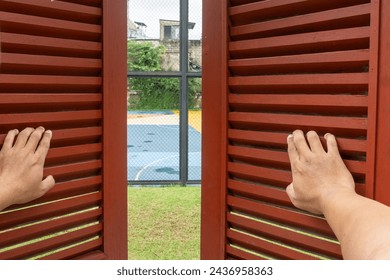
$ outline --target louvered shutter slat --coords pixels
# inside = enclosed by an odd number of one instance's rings
[[[237,24],[244,24],[250,22],[256,22],[260,18],[265,19],[270,19],[287,17],[299,13],[305,14],[327,10],[330,10],[347,6],[352,6],[368,2],[364,0],[351,0],[337,1],[333,0],[325,2],[318,2],[314,4],[308,0],[286,0],[264,1],[237,1],[233,0],[229,11],[230,19],[232,20]],[[252,2],[254,3],[247,3]]]
[[[337,243],[332,240],[324,238],[319,238],[305,233],[296,229],[292,230],[281,226],[276,226],[265,222],[253,220],[247,217],[236,215],[228,214],[227,219],[234,226],[239,229],[241,228],[250,232],[264,236],[266,238],[274,239],[275,242],[286,243],[290,243],[298,246],[302,246],[300,250],[310,250],[332,255],[336,257],[341,254],[340,248]]]
[[[44,196],[32,202],[24,204],[25,207],[57,200],[66,197],[73,197],[77,196],[96,192],[100,190],[102,182],[102,175],[96,176],[91,176],[79,179],[57,183],[55,188],[51,190]],[[12,210],[20,208],[17,204],[8,208],[7,210]]]
[[[321,52],[328,51],[337,51],[357,48],[364,49],[368,48],[369,42],[370,29],[366,27],[361,27],[357,28],[352,28],[341,30],[316,32],[305,34],[298,34],[266,38],[245,40],[232,42],[229,45],[229,50],[232,58],[244,58],[257,56],[276,55],[288,55],[296,53],[301,53],[317,51]]]
[[[264,252],[269,256],[278,257],[283,257],[287,259],[303,259],[307,260],[316,259],[316,257],[309,254],[306,254],[296,250],[290,248],[281,244],[264,239],[256,238],[249,235],[243,234],[238,231],[228,230],[227,236],[232,242],[237,244],[241,246],[245,246],[249,248],[249,249],[254,248],[261,247]]]
[[[263,132],[257,131],[253,131],[234,129],[229,129],[229,139],[233,142],[239,144],[269,145],[269,146],[286,149],[286,140],[288,133]],[[346,153],[364,153],[366,150],[366,142],[363,140],[356,139],[338,138],[338,144],[341,149]]]
[[[27,29],[33,34],[35,28],[38,32],[42,32],[44,29],[48,34],[62,37],[81,38],[85,36],[84,38],[95,38],[101,35],[101,29],[100,25],[95,25],[83,23],[47,18],[44,18],[37,16],[22,15],[14,13],[0,12],[1,24],[12,24],[12,27],[4,29],[8,32],[16,30]]]
[[[229,179],[227,187],[233,192],[243,197],[253,197],[261,200],[265,200],[271,202],[275,202],[279,203],[283,205],[291,205],[291,203],[287,196],[285,192],[280,189],[275,188],[271,188],[265,184],[261,184],[259,183],[255,184],[251,182],[237,181],[239,180]]]
[[[47,251],[54,250],[59,247],[69,245],[77,242],[81,242],[87,239],[96,236],[102,229],[101,223],[96,225],[90,226],[85,228],[68,233],[45,240],[34,243],[27,245],[22,248],[18,248],[2,253],[2,257],[6,259],[22,259],[32,257],[43,253]]]
[[[369,59],[369,51],[364,49],[362,50],[331,52],[316,54],[311,54],[289,55],[278,57],[270,57],[238,59],[233,59],[229,61],[229,67],[232,73],[239,75],[253,75],[265,73],[266,74],[291,73],[303,73],[312,72],[323,73],[335,71],[350,71],[354,72],[359,71],[366,66]]]
[[[72,258],[72,259],[77,260],[92,260],[90,259],[97,260],[103,260],[107,258],[107,255],[102,252],[98,250],[94,251],[92,250],[91,252],[90,246],[94,246],[94,244],[89,245],[88,242],[87,244],[83,244],[79,246],[75,247],[76,248],[83,247],[87,247],[83,253],[84,254],[79,254],[79,252],[78,251],[74,252],[74,248],[68,249],[71,253],[72,254],[76,253],[78,255],[77,256]],[[52,255],[51,255],[46,258],[40,258],[43,259],[57,259],[59,258],[55,258],[56,254]],[[101,240],[93,240],[95,241],[90,241],[96,243],[97,243]],[[65,259],[64,256],[63,259]],[[58,253],[59,254],[62,252]]]
[[[98,250],[101,246],[103,242],[103,238],[99,238],[83,243],[61,251],[56,253],[54,253],[44,257],[38,258],[40,260],[64,260],[68,259],[83,260],[81,259],[88,260],[92,259],[95,260],[103,260],[108,257],[106,255],[99,251],[93,254],[89,252],[93,251]]]
[[[57,183],[55,188],[51,190],[43,197],[35,201],[35,203],[42,203],[46,202],[51,201],[65,197],[71,197],[91,193],[98,191],[101,187],[102,181],[102,176],[92,176],[90,177]]]
[[[102,100],[102,95],[100,94],[89,93],[85,94],[63,93],[50,93],[44,94],[34,93],[33,95],[26,93],[1,93],[0,98],[0,104],[6,104],[11,102],[16,105],[17,103],[19,106],[28,104],[29,105],[36,105],[34,106],[45,105],[56,106],[56,103],[58,106],[71,105],[75,107],[78,106],[85,106],[98,105]]]
[[[299,94],[277,95],[279,94],[228,94],[229,102],[233,111],[245,111],[250,112],[260,108],[266,111],[278,110],[282,111],[284,110],[292,113],[295,112],[305,112],[326,113],[336,115],[347,111],[356,115],[365,115],[367,112],[368,97],[363,95],[337,95]]]
[[[85,157],[89,155],[96,155],[100,152],[102,152],[102,145],[100,144],[89,144],[85,145],[74,146],[70,147],[58,148],[53,149],[47,156],[47,159],[49,162],[55,160],[63,159],[70,160],[74,158],[79,159]]]
[[[53,76],[49,76],[19,75],[3,75],[0,78],[0,84],[5,90],[10,89],[15,91],[24,88],[29,87],[30,90],[43,90],[54,90],[60,86],[65,90],[82,91],[88,91],[97,92],[101,84],[101,79],[93,77],[75,77]]]
[[[313,29],[322,30],[330,27],[334,27],[338,28],[343,27],[354,26],[357,21],[365,22],[369,22],[370,12],[370,4],[364,4],[355,6],[320,12],[310,14],[272,20],[262,23],[255,23],[233,27],[231,31],[231,36],[235,38],[245,35],[246,37],[278,35],[295,32],[299,32],[300,33],[304,31],[308,32]]]
[[[269,258],[267,258],[252,254],[238,249],[230,245],[227,245],[226,247],[226,251],[229,255],[230,259],[242,260],[246,260],[250,259],[251,260],[265,260]]]
[[[257,181],[261,179],[263,183],[274,184],[278,186],[282,186],[291,181],[291,177],[289,173],[285,171],[276,169],[271,167],[264,167],[241,163],[233,162],[229,163],[227,168],[231,175],[235,177],[240,179],[253,180]]]
[[[241,90],[255,90],[261,88],[271,89],[276,88],[289,88],[290,90],[305,89],[313,89],[314,87],[329,88],[336,87],[340,90],[356,89],[361,90],[367,90],[368,79],[368,75],[364,73],[350,73],[346,74],[325,74],[321,75],[315,74],[309,74],[304,76],[300,75],[284,75],[282,80],[280,76],[258,76],[234,77],[229,79],[229,87],[235,92]]]
[[[313,107],[317,110],[324,107],[335,109],[339,107],[350,109],[349,107],[359,109],[364,113],[367,106],[367,96],[357,95],[358,96],[348,95],[317,95],[313,94],[309,95],[299,94],[282,95],[274,94],[255,94],[241,95],[229,94],[229,103],[233,106],[241,106],[252,107],[272,105],[273,106],[288,106],[290,110],[294,110],[297,107],[301,109],[303,107]]]
[[[102,118],[101,110],[86,110],[84,111],[65,112],[43,113],[16,114],[6,114],[2,117],[4,117],[4,123],[8,123],[11,124],[16,122],[15,118],[18,118],[18,121],[22,123],[33,123],[40,122],[60,122],[81,120],[98,120]]]
[[[78,163],[64,164],[63,166],[59,166],[49,167],[44,170],[44,175],[52,174],[52,175],[57,177],[60,181],[65,180],[77,179],[80,176],[87,176],[85,177],[96,175],[102,166],[102,160],[91,160],[87,161]]]
[[[289,161],[286,153],[284,152],[272,150],[262,149],[250,148],[246,147],[228,146],[228,153],[232,159],[237,159],[238,161],[247,162],[251,163],[252,161],[267,162],[272,163],[276,165],[280,165],[282,167],[288,167]]]
[[[38,224],[21,229],[19,232],[20,235],[16,235],[11,231],[5,232],[0,234],[0,246],[8,245],[8,246],[36,238],[47,235],[52,234],[65,229],[71,228],[85,224],[98,221],[102,213],[102,209],[96,209],[91,211],[81,213],[45,222],[42,228],[42,224]]]
[[[72,213],[73,212],[79,211],[98,206],[102,199],[101,193],[92,193],[81,196],[77,196],[72,198],[56,201],[51,204],[46,204],[35,206],[34,208],[28,207],[24,209],[18,210],[14,210],[10,212],[5,212],[2,217],[4,217],[0,223],[0,227],[2,231],[12,229],[11,227],[19,224],[24,224],[30,222],[35,222],[46,219],[55,217],[57,215],[63,215]]]
[[[282,208],[277,205],[273,205],[260,202],[253,201],[250,199],[228,196],[227,200],[227,204],[231,207],[233,211],[237,211],[242,212],[246,214],[258,216],[263,217],[272,221],[283,224],[292,226],[296,226],[308,230],[313,230],[318,233],[324,234],[330,237],[335,236],[323,218],[310,215],[302,215],[299,211]]]
[[[234,160],[251,164],[267,164],[276,168],[280,167],[281,168],[288,169],[290,164],[287,153],[286,152],[255,148],[228,146],[228,152],[229,156]],[[345,164],[352,174],[361,175],[365,174],[366,167],[364,162],[351,160],[345,160]]]
[[[265,129],[273,127],[277,127],[283,129],[297,129],[300,127],[304,129],[311,128],[319,130],[319,132],[326,130],[327,128],[331,128],[331,131],[340,132],[341,130],[355,134],[363,134],[367,128],[367,119],[358,117],[349,118],[345,117],[323,116],[314,116],[298,115],[282,114],[260,113],[242,113],[235,112],[229,114],[229,120],[234,127],[236,123],[248,127],[264,127]]]
[[[74,3],[71,1],[62,1],[58,3],[54,6],[52,5],[48,5],[47,1],[43,0],[35,0],[34,2],[27,0],[2,0],[1,3],[4,10],[9,11],[20,11],[21,9],[28,14],[32,12],[35,14],[48,16],[46,12],[50,12],[50,16],[54,18],[61,18],[66,17],[68,20],[71,15],[71,17],[80,21],[84,20],[89,17],[99,20],[102,16],[101,1],[99,0],[95,0],[93,4],[91,0],[83,1],[82,5],[79,1],[74,1]]]
[[[102,50],[102,46],[100,42],[87,41],[67,39],[36,36],[29,35],[0,32],[2,43],[2,51],[5,52],[9,51],[12,52],[19,51],[26,54],[54,55],[61,56],[61,55],[79,57],[93,58],[98,57]]]
[[[102,66],[101,60],[97,59],[79,58],[68,58],[47,56],[25,55],[7,54],[2,56],[2,69],[14,72],[22,72],[28,74],[34,74],[35,71],[39,71],[50,74],[63,75],[67,74],[72,75],[92,75],[98,73]]]
[[[88,139],[97,139],[102,136],[102,128],[99,126],[94,125],[96,126],[92,126],[80,128],[61,129],[57,130],[57,131],[56,135],[53,135],[52,143],[55,144],[67,142],[65,143],[78,143],[81,141],[90,141],[94,142],[93,141]]]

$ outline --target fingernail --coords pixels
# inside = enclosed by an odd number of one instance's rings
[[[50,134],[48,135],[52,136],[52,131],[50,130],[46,130],[45,133]]]
[[[291,134],[289,134],[287,138],[289,140],[293,138],[293,135]]]

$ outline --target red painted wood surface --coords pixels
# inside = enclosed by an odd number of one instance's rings
[[[8,130],[15,128],[22,129],[27,126],[42,126],[53,131],[52,145],[47,157],[44,174],[55,176],[56,186],[42,198],[24,205],[15,205],[0,213],[0,259],[127,259],[127,207],[126,156],[124,152],[126,142],[126,0],[114,1],[90,0],[86,1],[0,0],[1,49],[0,100],[0,142],[2,143]]]
[[[226,230],[226,190],[225,186],[226,178],[226,153],[227,145],[226,132],[227,128],[226,117],[227,96],[221,93],[227,92],[227,63],[226,59],[227,51],[226,39],[227,35],[227,22],[225,1],[221,0],[203,1],[203,14],[204,24],[212,23],[215,29],[209,31],[203,37],[203,58],[204,56],[202,87],[203,100],[202,111],[202,127],[206,129],[202,135],[202,169],[207,171],[202,173],[202,193],[201,197],[202,203],[201,220],[201,259],[221,259],[225,258]]]
[[[357,190],[360,194],[376,199],[390,205],[390,193],[386,185],[386,177],[389,165],[389,123],[387,119],[390,102],[388,69],[390,61],[387,51],[390,45],[390,38],[388,34],[390,5],[387,1],[373,0],[314,1],[302,0],[279,0],[267,1],[245,0],[232,0],[227,3],[223,1],[203,1],[206,6],[204,18],[204,123],[203,146],[204,156],[202,197],[208,198],[208,202],[202,202],[202,258],[229,259],[337,259],[342,257],[340,248],[334,235],[324,218],[301,211],[293,207],[285,192],[285,187],[292,181],[285,137],[295,129],[315,130],[322,134],[332,132],[337,136],[340,150],[346,164],[355,178]]]
[[[375,179],[375,199],[390,206],[390,192],[388,186],[389,162],[390,148],[389,144],[390,130],[389,114],[390,98],[389,94],[390,92],[390,75],[389,71],[390,63],[389,51],[390,47],[390,37],[387,29],[390,28],[390,20],[388,16],[390,11],[390,5],[389,1],[379,1],[380,6],[379,11],[379,28],[376,30],[379,38],[379,51],[377,55],[378,59],[377,81],[377,108],[376,115],[377,119],[376,124],[376,145],[373,144],[375,151],[375,155],[370,158],[375,162],[373,175]]]
[[[127,1],[122,0],[118,1],[103,1],[103,28],[104,38],[103,43],[104,50],[103,63],[103,81],[104,85],[103,90],[103,127],[104,131],[103,138],[103,184],[107,188],[103,190],[104,199],[103,212],[104,225],[103,234],[103,250],[109,259],[127,259],[127,248],[128,244],[127,227],[127,143],[127,61],[127,27],[127,8],[126,10]]]

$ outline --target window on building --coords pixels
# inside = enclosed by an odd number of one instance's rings
[[[179,40],[180,38],[180,30],[178,25],[176,26],[164,26],[164,39],[169,40]]]

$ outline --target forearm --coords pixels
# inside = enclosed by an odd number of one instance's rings
[[[390,259],[390,243],[388,237],[390,233],[390,208],[382,204],[375,201],[356,194],[345,193],[341,194],[334,198],[328,199],[324,209],[324,214],[329,224],[340,242],[344,258],[347,259]]]

